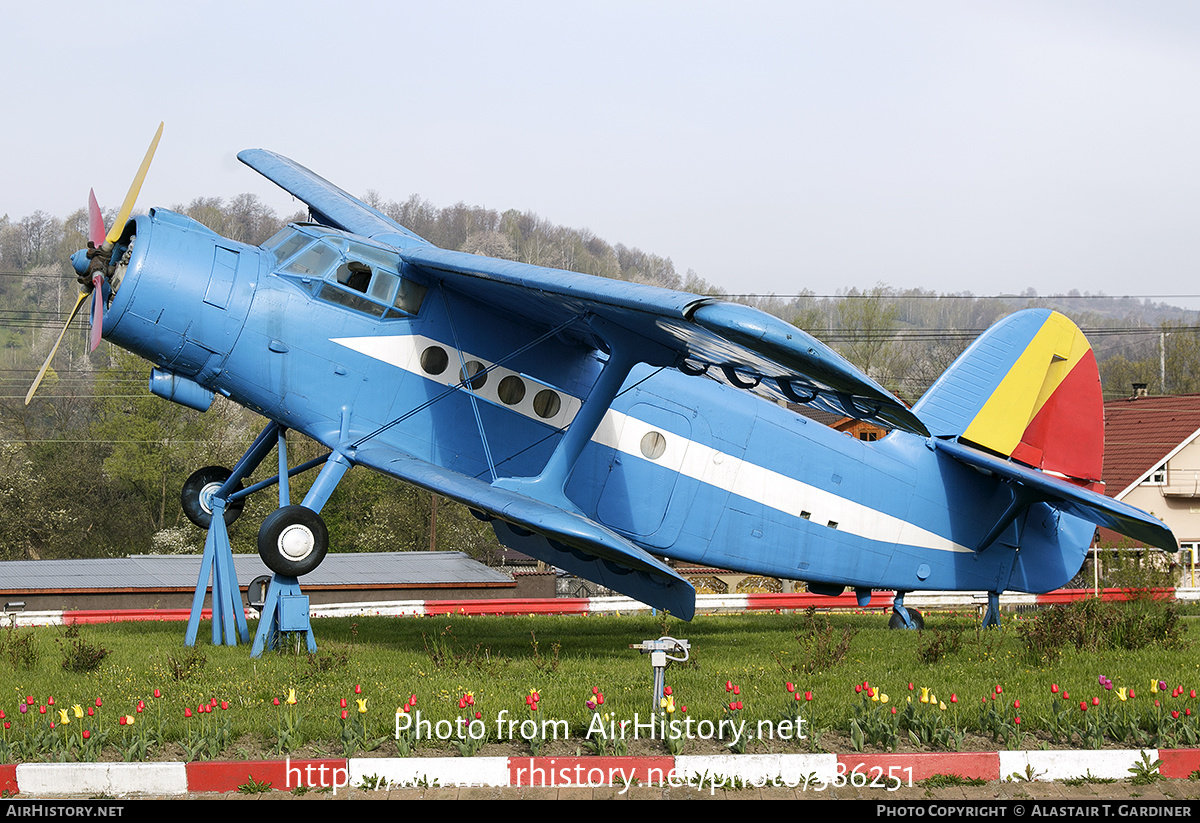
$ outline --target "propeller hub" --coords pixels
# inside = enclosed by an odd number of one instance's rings
[[[88,249],[81,249],[71,255],[70,259],[72,267],[77,274],[83,277],[87,276],[90,264],[90,260],[87,255]]]

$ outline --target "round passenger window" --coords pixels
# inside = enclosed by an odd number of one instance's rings
[[[519,403],[524,399],[526,392],[524,381],[519,377],[515,375],[508,375],[501,380],[497,387],[497,391],[500,401],[507,405],[515,405]]]
[[[444,349],[438,346],[430,346],[423,351],[420,358],[421,367],[427,374],[434,375],[439,375],[443,373],[448,365],[448,354]]]
[[[552,418],[557,415],[561,407],[561,401],[558,395],[555,391],[548,389],[543,389],[536,394],[533,402],[535,413],[540,417],[544,419]]]
[[[460,381],[467,383],[469,388],[476,391],[482,388],[486,384],[487,378],[487,374],[481,374],[485,368],[482,363],[476,360],[470,360],[465,363],[464,367],[460,371]]]
[[[662,456],[665,451],[666,445],[666,439],[664,435],[657,431],[650,431],[645,434],[641,440],[640,447],[642,453],[647,459],[655,460]]]

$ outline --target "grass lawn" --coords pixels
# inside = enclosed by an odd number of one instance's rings
[[[593,733],[603,752],[667,753],[660,732],[649,742],[653,676],[649,658],[629,646],[665,635],[690,641],[690,660],[667,668],[673,711],[684,752],[729,751],[730,730],[740,727],[746,751],[1008,748],[1191,745],[1200,739],[1200,662],[1188,647],[1190,617],[1178,616],[1161,638],[1149,635],[1118,638],[1126,647],[1089,649],[1054,633],[1075,621],[1086,636],[1097,617],[1064,612],[1060,619],[1007,616],[1003,629],[979,633],[974,616],[927,614],[925,632],[889,631],[886,614],[766,614],[700,616],[690,622],[648,615],[352,618],[315,620],[318,654],[297,653],[294,642],[252,661],[248,646],[212,647],[203,624],[196,649],[184,647],[182,623],[126,623],[101,626],[0,630],[0,709],[5,713],[0,760],[220,759],[275,754],[340,756],[368,750],[387,756],[488,753],[453,731],[460,717],[486,733],[488,746],[527,755],[521,722],[544,721],[549,741],[547,752],[587,752],[586,731],[626,725],[626,741],[640,723],[639,741],[624,747]],[[403,706],[429,728],[422,740],[395,738],[397,708]],[[757,730],[777,739],[746,739],[745,730]]]

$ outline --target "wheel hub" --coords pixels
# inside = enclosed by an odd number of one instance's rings
[[[220,482],[214,482],[206,485],[200,490],[198,497],[198,501],[201,508],[205,513],[211,515],[213,512],[212,500],[223,484]]]
[[[311,554],[315,547],[316,541],[312,531],[306,526],[295,524],[286,527],[280,534],[278,541],[278,546],[282,555],[292,561],[299,561]]]

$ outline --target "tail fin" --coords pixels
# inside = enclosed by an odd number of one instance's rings
[[[1080,329],[1063,314],[1046,309],[1031,309],[1012,314],[992,326],[970,346],[912,408],[934,437],[958,437],[972,444],[1094,490],[1099,490],[1103,459],[1104,420],[1100,381],[1094,353]]]

